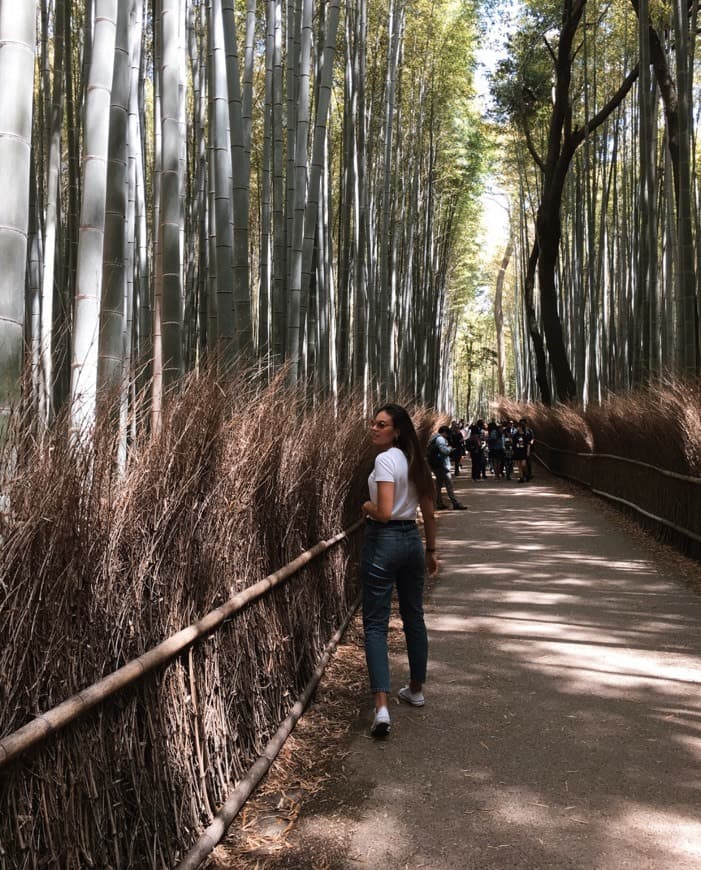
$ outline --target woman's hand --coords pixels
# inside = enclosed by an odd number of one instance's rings
[[[435,576],[438,572],[438,561],[435,552],[426,552],[425,557],[425,561],[427,572],[429,576]]]
[[[378,502],[366,501],[363,505],[362,509],[365,516],[381,523],[386,523],[391,519],[394,500],[394,483],[385,481],[377,483],[378,497]]]
[[[433,493],[429,493],[420,498],[420,506],[424,525],[425,543],[425,547],[428,548],[425,554],[425,562],[427,574],[433,577],[438,571],[438,562],[435,551],[436,543],[436,524],[434,510],[434,497]]]

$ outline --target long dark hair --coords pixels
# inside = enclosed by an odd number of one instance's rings
[[[410,415],[404,407],[395,403],[387,403],[376,409],[374,416],[381,412],[385,412],[391,417],[394,427],[399,433],[396,444],[407,456],[409,471],[409,478],[415,487],[420,499],[426,496],[434,497],[434,487],[432,475],[420,443]]]

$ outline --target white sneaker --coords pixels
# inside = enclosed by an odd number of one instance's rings
[[[415,693],[410,690],[409,686],[405,686],[399,690],[398,695],[399,699],[413,706],[418,707],[424,706],[425,702],[424,696],[422,692],[417,692]]]
[[[383,737],[389,734],[391,726],[389,713],[387,707],[384,706],[375,711],[373,722],[371,728],[371,735],[374,737]]]

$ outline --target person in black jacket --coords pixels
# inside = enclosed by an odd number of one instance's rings
[[[528,427],[525,419],[520,419],[517,430],[513,438],[513,451],[514,459],[518,464],[520,475],[519,482],[523,483],[530,479],[528,469],[528,461],[530,454],[532,439],[532,432]]]
[[[452,449],[451,458],[455,468],[454,475],[458,477],[461,467],[461,461],[466,452],[465,445],[465,441],[457,421],[452,421],[448,435],[448,442]]]
[[[529,445],[527,453],[526,462],[525,477],[526,481],[530,481],[533,477],[532,470],[532,463],[531,459],[532,449],[535,442],[535,435],[534,430],[530,426],[527,419],[524,418],[522,421],[525,425]]]
[[[472,468],[472,480],[478,480],[486,476],[483,448],[483,432],[484,424],[482,420],[479,420],[470,427],[470,433],[467,443],[467,449],[470,453]]]

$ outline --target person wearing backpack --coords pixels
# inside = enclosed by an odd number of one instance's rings
[[[441,510],[446,508],[442,498],[442,488],[444,487],[454,510],[465,510],[466,506],[459,502],[455,495],[451,472],[451,457],[453,450],[448,442],[450,431],[449,426],[441,426],[438,431],[431,438],[428,446],[427,457],[428,463],[435,477],[436,483],[436,509]]]

